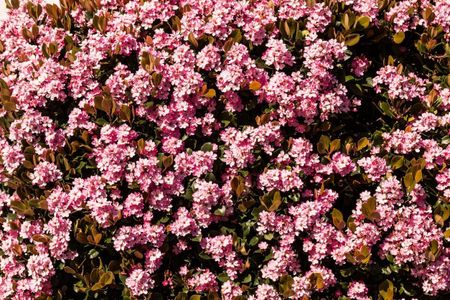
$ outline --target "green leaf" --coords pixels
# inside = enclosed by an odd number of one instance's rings
[[[391,161],[391,167],[393,170],[398,169],[402,167],[404,163],[404,157],[400,155],[396,156],[394,156]]]
[[[450,228],[448,228],[444,233],[444,237],[445,239],[449,239],[450,237]]]
[[[354,221],[355,221],[353,217],[349,216],[351,217],[348,217],[347,222],[347,227],[353,232],[357,231],[356,230],[356,225]]]
[[[250,240],[249,245],[250,246],[254,246],[259,242],[259,238],[256,236],[255,236]]]
[[[245,181],[243,177],[239,176],[234,176],[230,183],[232,190],[236,195],[239,198],[241,196],[245,189]]]
[[[12,200],[14,201],[11,201],[10,207],[16,211],[18,215],[33,216],[34,216],[34,212],[28,204],[17,200]]]
[[[173,163],[174,159],[173,161],[173,155],[168,155],[170,156],[163,156],[162,160],[162,164],[163,164],[165,170],[169,168]]]
[[[403,32],[398,32],[396,33],[395,33],[393,37],[393,41],[397,44],[401,44],[405,38],[405,33]]]
[[[427,258],[431,261],[435,261],[439,254],[440,253],[440,249],[438,241],[434,240],[431,241],[426,253]]]
[[[364,264],[366,264],[370,261],[371,255],[371,250],[368,246],[364,245],[359,249],[360,250],[355,251],[356,260]]]
[[[192,240],[190,241],[199,242],[202,240],[202,236],[201,234],[196,236],[190,239]],[[208,259],[208,260],[212,258],[210,257],[205,254],[205,255],[203,256],[208,257],[204,259]]]
[[[211,143],[207,142],[208,143],[203,144],[201,148],[201,151],[206,152],[208,152],[213,151],[213,147]]]
[[[345,229],[346,224],[343,220],[343,215],[338,209],[334,208],[332,212],[332,217],[333,223],[337,229],[342,230],[344,227]]]
[[[31,162],[26,160],[24,161],[23,161],[22,165],[27,169],[31,170],[34,169],[34,164]]]
[[[279,191],[275,191],[274,195],[273,196],[272,203],[268,210],[268,211],[272,212],[277,210],[281,204],[282,202],[282,200],[281,195]]]
[[[365,29],[370,25],[370,21],[371,21],[369,17],[367,16],[362,16],[357,19],[357,24],[358,24]]]
[[[204,252],[200,252],[198,255],[199,257],[205,260],[211,260],[212,258]]]
[[[352,275],[354,273],[354,269],[352,268],[345,268],[347,269],[342,269],[340,270],[340,274],[344,277],[348,277]]]
[[[364,137],[360,139],[359,140],[357,143],[357,149],[355,150],[360,151],[369,145],[370,141],[366,138],[368,137]]]
[[[178,296],[175,296],[174,300],[186,300],[188,299],[188,295],[184,292],[180,292],[176,295]]]
[[[422,17],[429,23],[431,23],[435,17],[435,16],[432,9],[429,7],[427,7],[422,13]]]
[[[406,294],[408,296],[414,296],[414,291],[412,290],[408,290],[403,283],[399,284],[401,285],[399,292],[399,294]]]
[[[273,239],[274,236],[273,233],[266,233],[268,234],[264,234],[264,239],[269,240],[269,241]]]
[[[41,243],[47,243],[51,240],[50,239],[47,235],[43,234],[34,234],[32,237],[33,240]]]
[[[379,213],[376,212],[376,200],[374,197],[370,197],[366,202],[362,204],[362,212],[364,216],[368,219],[372,221],[374,220],[378,220],[380,216]]]
[[[354,80],[356,78],[354,76],[350,75],[346,75],[345,78],[345,82],[349,82]]]
[[[288,298],[294,295],[294,293],[292,290],[292,286],[294,281],[292,277],[289,275],[284,275],[280,278],[279,285],[279,290],[282,295],[284,298]]]
[[[95,283],[91,288],[91,291],[97,291],[103,288],[104,286],[99,282]]]
[[[67,273],[73,275],[77,274],[77,272],[73,269],[70,267],[66,266],[62,269]]]
[[[109,115],[111,115],[114,111],[112,110],[115,110],[115,105],[113,100],[109,97],[105,97],[102,101],[101,105],[101,109],[107,113]]]
[[[328,136],[322,135],[320,138],[318,143],[317,144],[318,153],[323,154],[327,153],[330,147],[330,139]]]
[[[418,169],[420,170],[417,170],[414,176],[414,180],[417,184],[418,183],[422,180],[423,177],[422,170]]]
[[[95,249],[91,249],[88,253],[90,259],[92,259],[96,258],[99,254],[99,252]]]
[[[330,144],[330,153],[335,152],[333,151],[337,151],[339,150],[341,146],[341,142],[340,139],[337,139],[333,140]]]
[[[287,35],[289,38],[291,35],[291,31],[287,20],[282,22],[283,28],[282,26],[283,30],[282,33],[286,33],[284,34]]]
[[[242,281],[242,283],[247,283],[251,282],[252,278],[251,274],[247,275]]]
[[[225,282],[229,280],[229,278],[227,274],[228,273],[220,273],[217,277],[217,279],[221,282]]]
[[[379,103],[379,106],[384,114],[390,117],[394,117],[394,115],[391,109],[389,104],[386,102],[383,101]]]
[[[223,216],[225,215],[226,207],[224,206],[222,206],[218,208],[214,211],[214,215],[219,216]]]
[[[403,181],[405,186],[408,192],[411,192],[413,190],[416,183],[414,179],[413,173],[409,172],[404,176]]]
[[[6,111],[10,111],[12,112],[16,110],[16,105],[13,101],[9,101],[3,100],[3,107]]]
[[[355,22],[355,18],[354,14],[350,13],[346,13],[342,15],[341,22],[342,26],[346,29],[344,30],[350,30],[350,29],[354,23]]]
[[[193,33],[189,33],[188,38],[189,42],[196,48],[198,48],[199,45],[197,40]]]
[[[380,297],[384,300],[393,300],[394,298],[394,288],[393,284],[390,280],[386,280],[380,284],[379,289],[379,293]]]
[[[108,120],[107,122],[104,118],[100,118],[96,119],[95,123],[98,125],[103,126],[107,124],[108,124]]]
[[[360,40],[360,35],[356,33],[354,33],[347,35],[345,38],[345,45],[349,46],[350,47],[356,45]]]
[[[240,29],[237,29],[232,32],[231,37],[232,37],[234,42],[239,43],[241,42],[242,38],[242,33]]]
[[[323,278],[321,274],[319,273],[314,273],[310,275],[309,279],[311,284],[315,289],[320,290],[324,288],[325,287]]]
[[[129,122],[131,122],[131,110],[129,106],[127,105],[122,105],[120,108],[119,114],[121,118],[121,119],[125,120]]]
[[[99,282],[101,282],[104,286],[112,284],[114,280],[114,274],[110,271],[109,271],[105,273],[100,277]]]

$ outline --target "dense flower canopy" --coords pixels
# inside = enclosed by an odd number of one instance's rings
[[[254,299],[353,299],[446,298],[450,292],[450,203],[450,18],[449,0],[254,0],[61,0],[59,5],[37,1],[7,0],[8,16],[0,22],[0,299]]]

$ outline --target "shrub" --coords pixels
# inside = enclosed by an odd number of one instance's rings
[[[0,205],[1,211],[0,298],[5,299],[263,299],[342,299],[444,298],[450,294],[450,252],[448,248],[450,205],[450,140],[448,136],[450,121],[450,5],[447,0],[359,1],[270,0],[252,1],[216,0],[150,0],[146,1],[62,0],[59,6],[38,1],[7,0],[8,16],[0,24],[0,102]]]

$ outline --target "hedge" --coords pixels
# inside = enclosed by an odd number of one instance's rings
[[[450,167],[450,2],[446,0],[257,0],[61,0],[59,5],[37,1],[6,0],[8,15],[0,23],[0,299],[231,299],[235,300],[310,299],[448,299],[450,295]]]

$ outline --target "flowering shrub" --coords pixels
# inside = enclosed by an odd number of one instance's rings
[[[61,0],[60,6],[39,1],[7,0],[8,17],[0,23],[0,210],[0,299],[201,299],[349,299],[448,298],[450,291],[449,217],[450,213],[450,2],[446,0],[337,0],[272,0],[250,1],[220,0]]]

